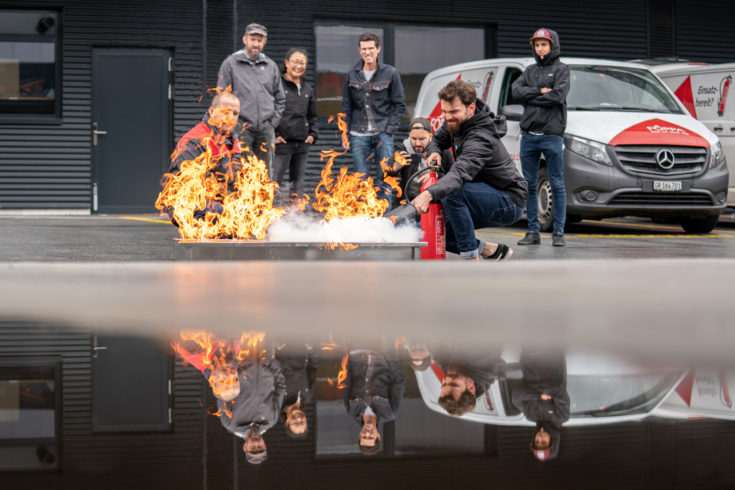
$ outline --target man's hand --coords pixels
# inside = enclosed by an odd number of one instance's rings
[[[552,398],[552,397],[545,393],[542,393],[540,397],[543,400],[551,400]]]
[[[542,95],[547,93],[551,91],[553,89],[546,87],[544,87],[540,89]]]
[[[305,143],[308,144],[313,144],[315,140],[313,136],[311,135],[310,135],[306,138]]]
[[[435,166],[441,166],[442,162],[442,159],[440,153],[432,153],[426,160],[426,165],[430,166],[434,165]]]
[[[416,207],[417,211],[421,214],[426,213],[428,210],[429,205],[432,201],[432,197],[431,193],[427,190],[425,190],[418,195],[411,203]]]
[[[275,141],[275,144],[285,144],[286,142],[286,141],[283,137],[279,136],[277,136],[274,141]]]

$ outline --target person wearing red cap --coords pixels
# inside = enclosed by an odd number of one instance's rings
[[[568,66],[559,60],[560,46],[558,34],[550,29],[542,28],[535,31],[530,40],[536,63],[528,66],[523,73],[512,85],[512,95],[514,100],[524,105],[524,112],[520,124],[523,133],[520,148],[521,163],[523,175],[528,184],[528,200],[526,206],[529,232],[517,244],[522,245],[540,245],[540,224],[538,218],[538,178],[541,156],[543,155],[548,173],[552,191],[553,217],[553,231],[552,242],[553,246],[565,246],[564,229],[566,217],[566,194],[564,180],[563,144],[562,136],[565,130],[567,117],[566,99],[570,86],[570,75]]]

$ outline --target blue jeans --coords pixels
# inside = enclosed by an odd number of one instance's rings
[[[272,160],[275,135],[274,129],[271,125],[267,125],[262,130],[256,131],[251,128],[247,127],[243,130],[239,137],[239,141],[245,146],[249,147],[251,152],[258,158],[264,161],[266,164],[269,177],[273,180],[272,175]]]
[[[523,175],[528,184],[528,199],[526,209],[529,231],[535,233],[540,233],[540,224],[538,218],[538,177],[541,155],[544,155],[552,192],[553,220],[553,232],[563,234],[566,217],[566,195],[564,177],[563,146],[562,137],[558,135],[535,135],[528,133],[523,133],[520,146],[520,155]]]
[[[506,226],[517,222],[523,214],[523,208],[517,205],[506,192],[498,190],[488,184],[481,182],[471,182],[465,184],[458,190],[448,195],[441,200],[445,215],[446,229],[446,250],[458,254],[464,258],[478,257],[485,245],[485,241],[476,239],[475,229],[493,226]]]
[[[384,132],[369,136],[360,136],[350,135],[350,147],[352,151],[353,160],[355,171],[368,174],[372,165],[376,167],[376,178],[375,180],[381,191],[379,198],[388,200],[389,204],[388,211],[390,208],[391,194],[392,190],[390,186],[383,182],[383,171],[379,163],[385,159],[387,165],[393,155],[394,148],[393,145],[393,135]]]

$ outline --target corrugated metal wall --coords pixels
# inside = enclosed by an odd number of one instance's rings
[[[713,63],[728,62],[735,62],[735,53],[732,36],[735,17],[735,3],[728,0],[703,0],[699,1],[675,0],[676,50],[676,55],[682,58]]]
[[[202,84],[202,68],[203,24],[201,0],[184,0],[173,2],[135,0],[94,2],[86,0],[64,0],[55,2],[28,0],[21,5],[24,9],[56,7],[61,9],[62,47],[62,123],[58,125],[20,124],[0,123],[0,209],[17,208],[68,208],[91,209],[91,73],[92,47],[151,47],[172,49],[174,53],[174,85],[173,122],[177,135],[183,134],[202,114],[199,104]]]

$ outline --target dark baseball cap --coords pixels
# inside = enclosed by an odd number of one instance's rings
[[[256,23],[252,23],[247,25],[245,31],[245,35],[254,34],[259,34],[267,38],[267,31],[266,27],[260,24]]]

